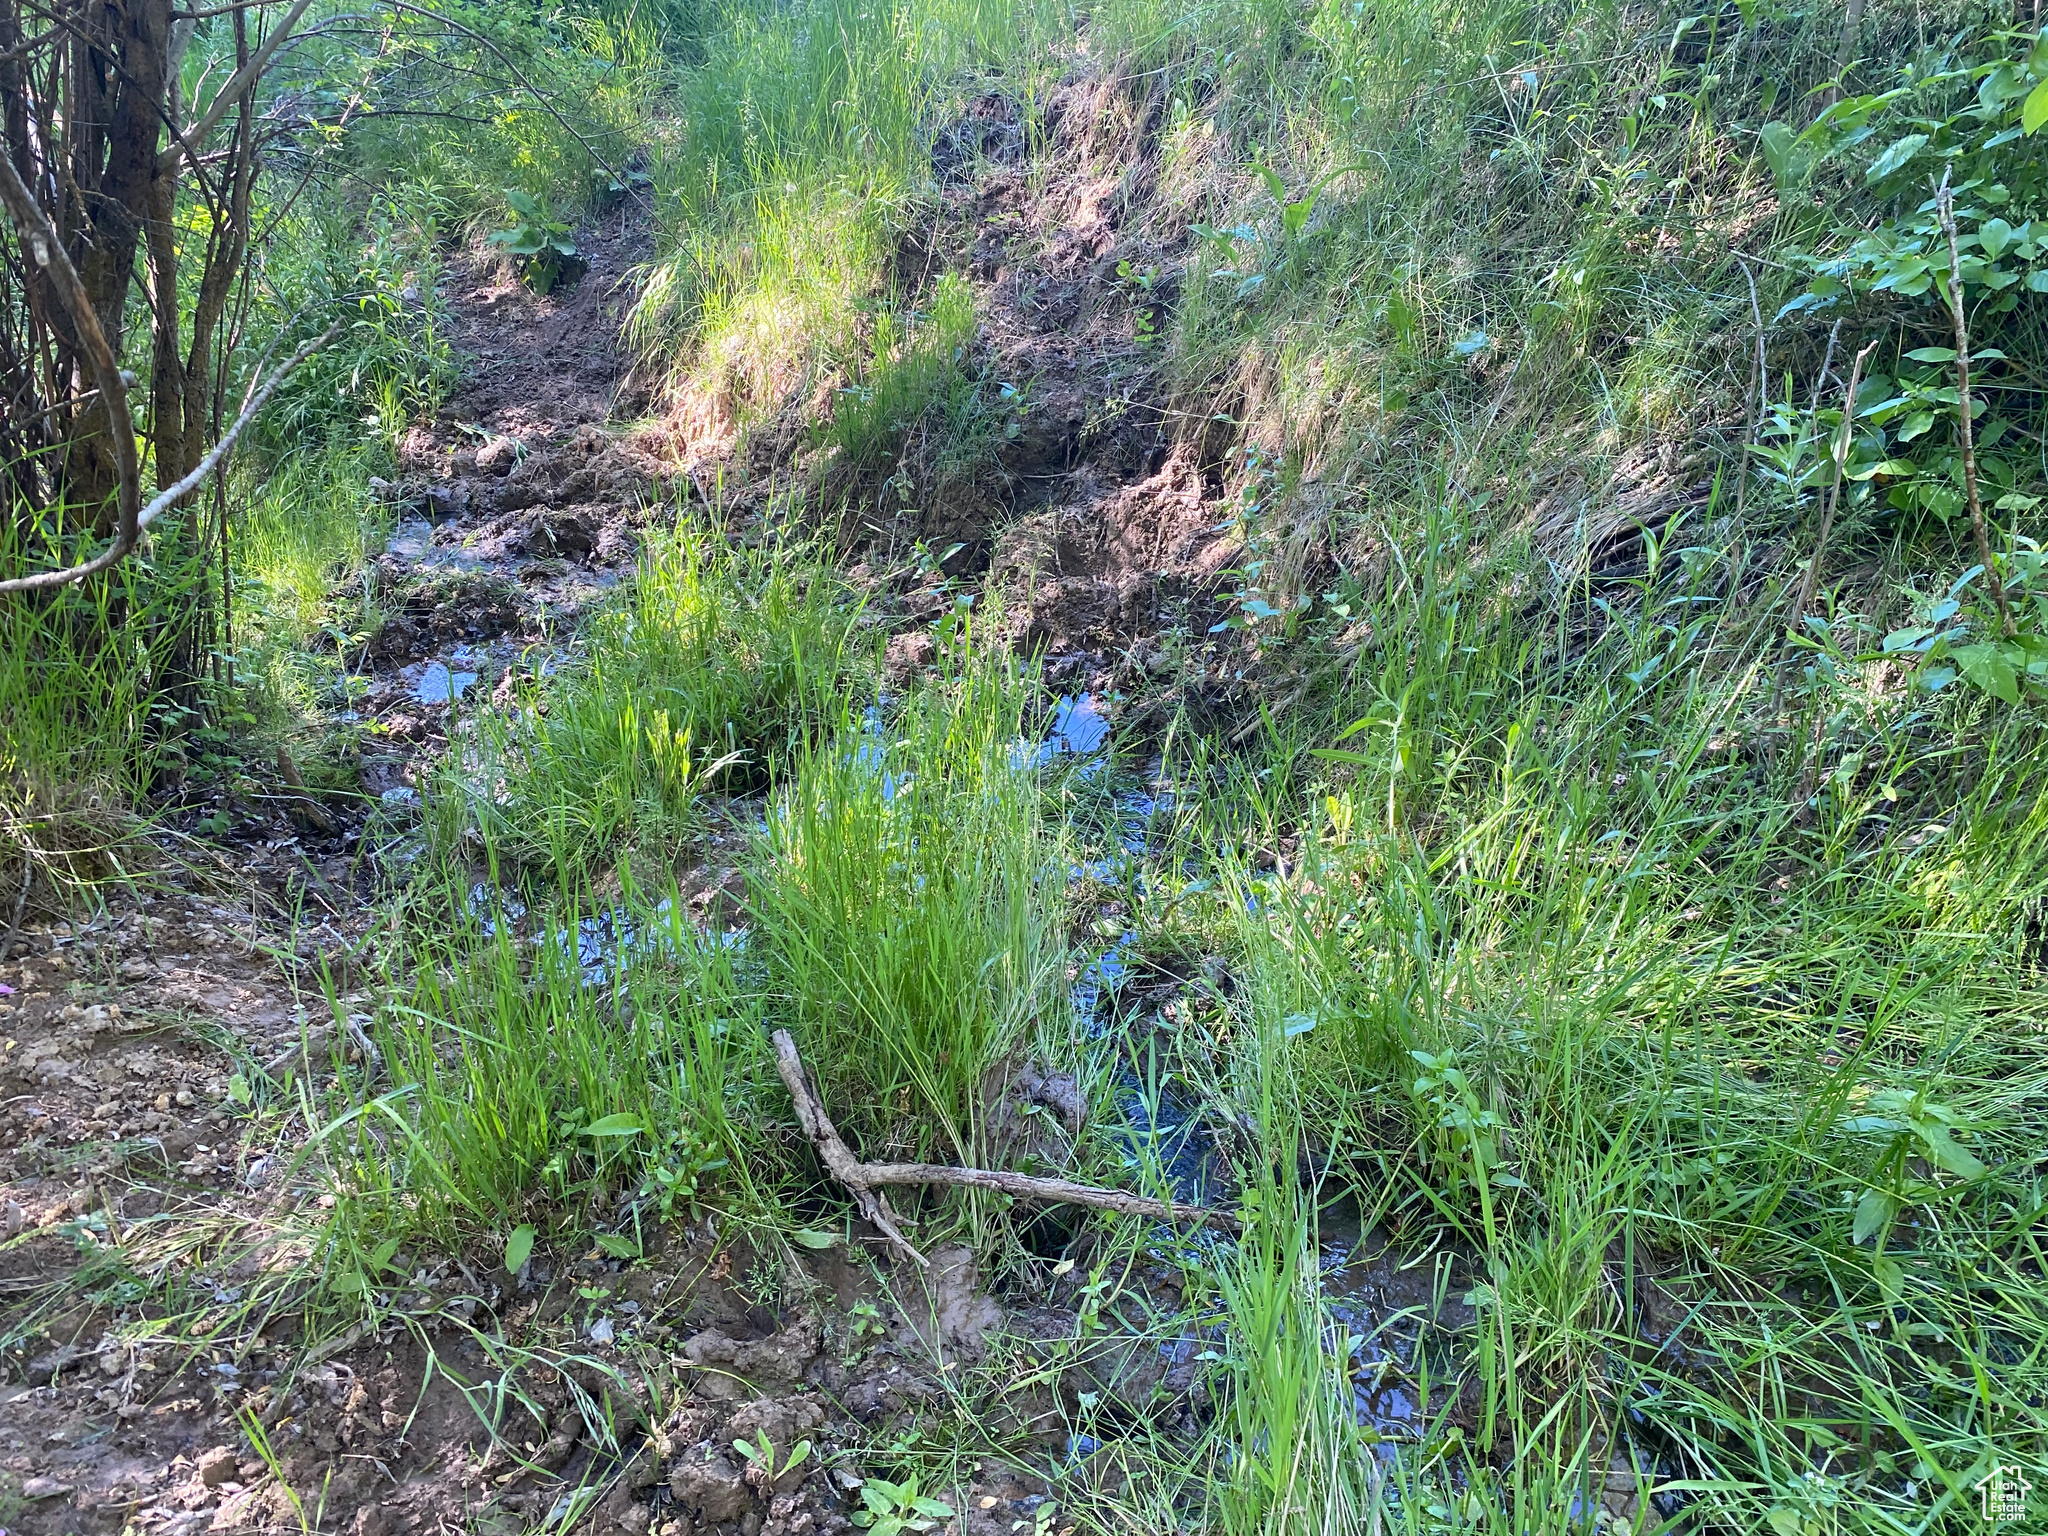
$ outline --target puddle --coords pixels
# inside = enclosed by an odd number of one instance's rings
[[[421,573],[449,573],[466,574],[487,571],[514,577],[522,567],[521,561],[488,557],[460,544],[439,543],[435,541],[436,523],[417,516],[409,516],[400,522],[387,539],[384,548],[387,555],[406,563]]]
[[[459,670],[445,662],[436,660],[405,669],[407,691],[416,702],[432,705],[446,705],[459,701],[478,680],[480,674],[473,670]]]
[[[893,801],[901,784],[901,777],[886,768],[888,734],[884,716],[890,702],[889,696],[883,693],[877,701],[863,710],[860,743],[854,754],[854,761],[863,768],[879,772],[884,801]]]
[[[604,908],[578,919],[574,927],[550,927],[549,939],[565,956],[572,954],[585,985],[610,984],[634,959],[673,953],[677,933],[674,902],[665,897],[647,912],[636,915],[623,906]],[[480,881],[471,887],[464,906],[478,920],[484,937],[496,937],[502,923],[517,935],[530,910],[517,893]],[[694,935],[696,943],[739,951],[745,949],[749,931],[744,927],[706,932],[686,923],[682,931]]]
[[[1061,695],[1057,702],[1049,735],[1034,748],[1022,744],[1017,752],[1022,762],[1033,768],[1043,768],[1063,758],[1095,758],[1079,770],[1085,775],[1091,775],[1106,766],[1108,759],[1103,749],[1109,744],[1110,722],[1105,711],[1106,701],[1089,692],[1076,695]]]
[[[1178,1202],[1197,1205],[1228,1202],[1233,1189],[1200,1113],[1179,1097],[1156,1070],[1144,1076],[1128,1065],[1120,1065],[1115,1080],[1115,1102],[1124,1122],[1122,1137],[1129,1150],[1126,1156],[1136,1168],[1149,1174],[1154,1167]]]
[[[1401,1254],[1371,1232],[1361,1232],[1341,1215],[1324,1224],[1321,1264],[1325,1312],[1343,1333],[1352,1360],[1354,1412],[1359,1423],[1383,1437],[1374,1452],[1389,1461],[1401,1442],[1420,1442],[1430,1422],[1444,1412],[1458,1394],[1461,1375],[1456,1341],[1476,1323],[1476,1312],[1461,1300],[1470,1283],[1448,1251]]]

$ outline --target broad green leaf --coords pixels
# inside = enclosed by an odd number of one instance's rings
[[[1789,1506],[1779,1505],[1772,1508],[1767,1515],[1767,1520],[1775,1536],[1803,1536],[1803,1520],[1800,1512]]]
[[[1952,654],[1964,677],[1983,690],[2009,705],[2017,706],[2019,700],[2018,675],[2011,660],[1996,643],[1980,643],[1956,648]]]
[[[400,1246],[400,1238],[392,1237],[379,1244],[370,1257],[369,1267],[370,1273],[377,1273],[389,1267]]]
[[[1780,182],[1789,178],[1798,144],[1797,130],[1782,122],[1770,122],[1763,125],[1759,134],[1761,148],[1767,163]]]
[[[630,1235],[611,1233],[605,1233],[596,1235],[597,1246],[612,1258],[627,1259],[637,1257],[641,1251],[640,1244]]]
[[[1921,1122],[1914,1128],[1925,1146],[1930,1160],[1945,1171],[1965,1179],[1976,1179],[1986,1172],[1985,1165],[1955,1140],[1946,1128],[1938,1124]]]
[[[1873,1188],[1865,1190],[1855,1209],[1852,1231],[1852,1243],[1859,1245],[1889,1228],[1899,1208],[1896,1198],[1884,1190]]]
[[[582,1134],[594,1137],[627,1137],[643,1133],[645,1129],[644,1123],[638,1115],[622,1111],[604,1117],[583,1128]]]
[[[791,1234],[794,1241],[814,1250],[824,1250],[836,1246],[841,1240],[838,1234],[816,1230],[798,1229]]]
[[[1872,162],[1866,172],[1866,181],[1880,180],[1905,166],[1929,141],[1926,134],[1909,134],[1893,142]]]
[[[1870,1134],[1874,1133],[1897,1134],[1911,1129],[1909,1123],[1889,1115],[1874,1114],[1849,1117],[1841,1122],[1842,1129],[1852,1134]]]
[[[2002,218],[1993,218],[1982,222],[1978,231],[1980,246],[1987,258],[1996,261],[2011,244],[2014,232],[2010,223]]]
[[[1953,348],[1943,347],[1924,347],[1910,351],[1904,355],[1911,361],[1934,364],[1953,363],[1958,355]]]
[[[1902,1298],[1904,1285],[1904,1268],[1899,1262],[1880,1254],[1873,1259],[1873,1274],[1888,1305],[1898,1306]]]
[[[524,1267],[530,1258],[534,1247],[536,1232],[531,1224],[521,1224],[513,1229],[507,1239],[504,1252],[504,1267],[515,1275]]]
[[[2025,133],[2032,136],[2043,124],[2048,122],[2048,79],[2033,87],[2022,107],[2021,124]]]

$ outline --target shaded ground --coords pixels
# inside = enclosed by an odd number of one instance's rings
[[[1082,1394],[1162,1422],[1199,1420],[1207,1398],[1196,1339],[1162,1350],[1139,1328],[1082,1345],[1075,1318],[1083,1275],[1039,1267],[1035,1292],[992,1300],[964,1250],[942,1251],[930,1286],[884,1281],[868,1254],[768,1255],[693,1228],[631,1268],[603,1255],[537,1254],[518,1277],[406,1252],[387,1254],[358,1316],[307,1329],[294,1272],[316,1259],[317,1207],[296,1160],[340,1062],[362,1053],[375,954],[364,945],[379,873],[362,816],[282,789],[241,803],[212,890],[126,899],[92,922],[28,930],[0,976],[0,1160],[7,1242],[0,1249],[6,1380],[0,1402],[0,1527],[21,1533],[136,1532],[521,1530],[588,1517],[595,1531],[840,1532],[857,1502],[862,1453],[959,1396],[961,1375],[1000,1333],[1019,1363],[990,1427],[1046,1465],[1088,1465],[1101,1446],[1067,1428]],[[1030,382],[1014,436],[914,530],[872,523],[860,543],[903,631],[890,656],[899,672],[929,659],[921,625],[951,604],[942,573],[884,575],[907,538],[962,548],[947,568],[991,575],[1015,646],[1045,653],[1051,681],[1077,691],[1156,677],[1198,688],[1218,662],[1207,633],[1232,545],[1218,512],[1219,468],[1165,405],[1145,320],[1172,290],[1177,214],[1155,189],[1159,104],[1092,81],[1068,87],[1049,109],[1053,146],[1032,191],[1016,104],[991,95],[939,137],[943,197],[922,266],[966,270],[978,290],[989,373]],[[416,799],[415,768],[445,744],[451,711],[546,663],[577,616],[631,571],[639,530],[668,499],[662,429],[631,426],[644,410],[618,341],[622,279],[642,249],[624,210],[582,234],[591,269],[574,288],[541,298],[490,264],[454,274],[446,298],[469,378],[438,419],[407,437],[397,480],[379,485],[397,528],[367,580],[387,621],[351,665],[366,792],[395,807]],[[1030,1528],[1047,1491],[1041,1477],[991,1461],[948,1497],[973,1536]],[[791,1472],[749,1463],[737,1442],[815,1449]],[[1147,1305],[1177,1304],[1162,1273]]]

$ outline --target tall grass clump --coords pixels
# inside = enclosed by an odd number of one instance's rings
[[[651,534],[631,589],[594,617],[577,650],[560,668],[532,685],[514,709],[480,714],[472,743],[449,759],[435,788],[438,833],[453,848],[472,828],[485,847],[514,866],[550,869],[569,886],[611,854],[644,851],[657,860],[672,860],[688,838],[694,797],[706,783],[728,790],[763,787],[871,685],[875,658],[854,597],[808,548],[791,543],[734,544],[714,524],[686,519],[670,532]]]
[[[749,874],[749,908],[771,1014],[791,1028],[835,1115],[868,1155],[937,1153],[971,1163],[988,1154],[989,1083],[1049,1016],[1059,980],[1058,877],[1035,774],[1018,744],[1031,681],[1000,661],[975,661],[909,697],[886,725],[849,720],[831,741],[803,752],[788,790],[774,803]]]
[[[906,0],[879,8],[837,0],[807,0],[796,7],[735,7],[703,38],[701,59],[681,72],[676,83],[684,125],[679,150],[654,167],[664,219],[661,251],[645,273],[629,330],[637,347],[692,407],[699,429],[723,434],[755,424],[842,372],[856,375],[878,344],[864,333],[867,308],[891,294],[895,242],[930,193],[928,130],[977,70],[1031,59],[1052,34],[1050,14],[1021,0]]]
[[[1462,1434],[1479,1529],[1567,1529],[1552,1506],[1627,1484],[1744,1529],[1899,1530],[1962,1508],[1994,1465],[2040,1470],[2038,1393],[2048,1346],[2048,1294],[2038,1282],[2036,1177],[2048,1059],[2029,1025],[2045,994],[2027,912],[2048,874],[2048,811],[2015,788],[2040,776],[2045,745],[2036,722],[1995,716],[1979,698],[1886,692],[1877,637],[1846,623],[1784,690],[1800,730],[1775,752],[1742,708],[1759,693],[1753,628],[1725,603],[1727,552],[1674,539],[1600,603],[1532,613],[1513,597],[1523,555],[1509,544],[1479,555],[1458,510],[1432,518],[1365,604],[1379,647],[1359,660],[1319,756],[1324,781],[1291,792],[1296,864],[1287,875],[1228,877],[1243,982],[1233,1001],[1237,1109],[1279,1147],[1303,1144],[1403,1242],[1471,1256]],[[1300,1126],[1264,1107],[1276,1072],[1299,1108]],[[1214,814],[1256,826],[1272,809],[1243,795]]]
[[[472,915],[417,939],[411,983],[378,1018],[376,1038],[388,1082],[330,1131],[321,1155],[342,1199],[336,1233],[343,1271],[394,1238],[460,1243],[527,1223],[609,1233],[606,1245],[626,1256],[637,1254],[662,1223],[687,1215],[716,1185],[746,1188],[745,1072],[764,1055],[753,1003],[734,977],[735,952],[695,931],[682,902],[628,885],[617,904],[599,911],[572,901],[535,916],[527,934],[503,911]],[[462,893],[450,891],[449,907],[462,911]]]
[[[216,597],[203,559],[183,518],[165,518],[148,557],[127,561],[97,580],[48,592],[0,597],[0,926],[24,911],[60,912],[102,882],[119,880],[159,861],[157,851],[139,839],[147,795],[182,778],[190,761],[184,735],[212,693],[212,680],[189,616],[218,613]],[[24,566],[0,547],[0,570],[16,572]]]
[[[925,314],[905,317],[888,310],[876,315],[869,359],[859,382],[843,390],[823,438],[840,452],[842,466],[855,471],[874,469],[893,452],[906,433],[930,415],[948,443],[957,443],[970,434],[979,385],[966,360],[977,329],[973,291],[957,273],[941,276]]]

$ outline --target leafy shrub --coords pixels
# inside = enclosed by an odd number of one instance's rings
[[[488,242],[516,259],[521,279],[537,292],[547,294],[562,281],[574,281],[586,268],[566,223],[552,215],[544,199],[517,189],[506,189],[505,198],[513,218],[512,226],[489,235]]]

